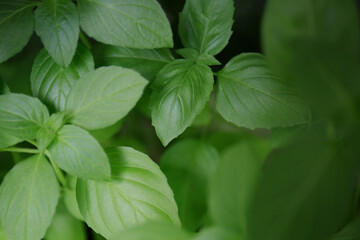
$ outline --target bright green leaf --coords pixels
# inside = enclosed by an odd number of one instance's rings
[[[66,109],[69,113],[70,122],[90,130],[103,128],[111,125],[123,118],[135,105],[142,93],[147,81],[136,72],[130,69],[126,69],[121,67],[110,66],[112,67],[102,67],[94,71],[84,75],[78,80],[70,91],[69,95],[66,102]]]
[[[79,0],[77,1],[80,18],[80,24],[83,30],[90,36],[101,42],[112,45],[134,48],[151,48],[172,47],[173,45],[171,28],[168,20],[159,3],[155,0],[124,0],[120,1],[116,0]]]
[[[360,219],[359,215],[356,219],[350,222],[339,232],[329,239],[332,240],[355,240],[360,239]]]
[[[187,0],[183,10],[180,14],[179,25],[179,34],[183,44],[185,47],[197,49],[200,54],[205,53],[212,55],[218,54],[227,44],[232,33],[231,28],[233,23],[234,5],[233,0]]]
[[[197,115],[203,110],[213,88],[213,76],[210,68],[204,65],[199,64],[195,64],[190,60],[176,60],[164,67],[159,73],[154,83],[154,90],[151,99],[152,123],[156,130],[156,132],[165,147],[172,140],[182,133],[187,127],[191,125]]]
[[[60,192],[58,182],[51,166],[42,155],[36,155],[19,163],[8,172],[3,181],[0,187],[0,218],[4,229],[9,239],[41,239],[45,234],[46,230],[50,224],[56,207]]]
[[[169,223],[157,222],[149,222],[151,223],[146,223],[139,226],[133,227],[121,232],[110,240],[146,240],[188,240],[190,239],[188,235]]]
[[[237,234],[220,227],[216,226],[214,227],[212,227],[201,230],[199,234],[193,238],[191,239],[194,240],[240,240],[244,239]]]
[[[345,225],[352,211],[355,191],[355,165],[352,159],[346,156],[346,152],[339,152],[337,146],[326,139],[325,130],[321,127],[314,125],[311,131],[307,131],[304,136],[299,137],[297,141],[282,149],[277,150],[272,153],[264,166],[263,172],[259,180],[250,205],[248,209],[248,230],[247,239],[260,240],[312,240],[327,239]]]
[[[177,208],[172,191],[167,182],[165,175],[161,172],[159,167],[146,155],[127,147],[108,148],[106,152],[111,163],[112,173],[112,181],[97,181],[78,179],[77,184],[77,199],[80,210],[87,224],[98,233],[109,239],[115,237],[118,232],[126,228],[138,225],[147,221],[169,221],[179,226],[180,222],[178,217]]]
[[[75,53],[76,48],[79,35],[79,18],[75,4],[69,0],[43,0],[38,6],[35,12],[35,31],[40,37],[46,49],[57,64],[67,67],[70,63]]]
[[[110,166],[106,154],[98,142],[86,131],[78,127],[71,125],[64,125],[58,132],[53,142],[49,147],[49,151],[53,159],[60,168],[73,175],[78,177],[90,179],[110,179]]]
[[[26,95],[20,94],[10,94],[6,95],[0,95],[0,133],[2,133],[26,140],[33,139],[37,138],[37,133],[40,129],[45,123],[49,116],[48,110],[46,108],[38,99]]]
[[[175,198],[179,208],[179,215],[183,226],[186,230],[194,232],[202,226],[202,221],[207,211],[207,196],[208,182],[214,172],[219,157],[217,151],[210,145],[202,141],[194,140],[186,140],[175,143],[165,152],[160,161],[160,166],[165,175],[167,176],[170,187],[173,189]]]
[[[307,123],[311,120],[311,116],[309,108],[296,93],[294,89],[285,81],[273,75],[269,68],[266,60],[262,55],[255,53],[245,53],[237,56],[230,61],[217,75],[218,79],[216,93],[216,107],[220,114],[228,121],[240,126],[252,129],[257,128],[264,128],[283,127]]]
[[[160,49],[134,49],[114,46],[106,45],[102,45],[95,50],[97,50],[95,55],[98,61],[102,65],[115,65],[133,69],[149,80],[153,80],[162,67],[163,67],[174,59],[169,49],[164,48]]]
[[[262,140],[252,139],[246,139],[226,150],[221,157],[214,177],[211,181],[209,202],[210,212],[213,220],[219,225],[226,229],[244,234],[247,224],[247,211],[251,202],[253,194],[256,188],[256,184],[260,176],[262,167],[269,148],[266,142]]]
[[[22,50],[29,40],[32,34],[33,30],[33,9],[36,4],[25,0],[14,0],[10,1],[6,0],[0,0],[0,42],[0,63],[6,61],[6,60]]]
[[[67,96],[68,95],[73,84],[84,74],[94,70],[94,63],[93,58],[89,50],[85,47],[79,44],[73,59],[68,67],[64,67],[57,65],[44,48],[35,59],[30,78],[33,95],[37,97],[45,103],[49,108],[55,112],[64,110]]]
[[[80,221],[73,217],[66,209],[64,205],[63,201],[60,201],[57,207],[55,214],[49,227],[47,230],[44,240],[49,240],[87,240],[84,224]]]

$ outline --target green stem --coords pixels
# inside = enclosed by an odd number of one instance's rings
[[[25,153],[36,154],[40,152],[36,149],[24,148],[19,148],[11,147],[13,148],[8,148],[0,149],[0,152],[16,152]]]
[[[16,164],[21,161],[21,158],[18,152],[11,152],[12,157],[15,164]]]
[[[47,150],[45,150],[45,154],[49,160],[59,181],[61,184],[61,185],[65,187],[66,185],[66,180],[64,174],[62,172],[53,160],[51,156],[49,151]]]
[[[80,35],[79,35],[81,40],[85,46],[89,49],[91,48],[91,45],[89,41],[85,35],[82,31],[80,31]]]

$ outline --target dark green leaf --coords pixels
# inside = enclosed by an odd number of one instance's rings
[[[293,1],[281,0],[270,0],[267,5],[263,25],[263,43],[265,52],[273,68],[283,76],[295,83],[299,91],[313,108],[320,114],[326,116],[345,111],[353,111],[349,93],[358,98],[360,97],[360,82],[353,80],[360,78],[359,68],[360,31],[356,1],[350,0],[297,0]]]
[[[84,224],[80,221],[71,216],[65,207],[63,201],[60,201],[58,205],[54,216],[52,220],[51,224],[47,230],[44,240],[87,240]]]
[[[174,226],[168,223],[156,222],[151,222],[139,226],[133,227],[121,232],[111,239],[112,240],[150,240],[190,240],[189,236],[184,232],[183,232]]]
[[[118,232],[129,227],[138,225],[147,221],[160,221],[165,220],[180,225],[180,223],[177,212],[177,207],[174,199],[172,190],[167,183],[165,175],[161,172],[158,166],[146,155],[127,147],[108,148],[106,152],[111,163],[112,171],[112,181],[97,181],[78,179],[77,184],[77,199],[80,210],[87,224],[98,233],[109,239],[115,237]]]
[[[67,96],[68,95],[73,84],[84,74],[94,70],[94,63],[93,58],[89,50],[80,44],[79,45],[73,59],[68,67],[63,67],[56,64],[45,49],[40,52],[35,59],[30,78],[33,95],[37,97],[45,103],[49,108],[55,112],[64,110]]]
[[[40,239],[44,236],[53,216],[60,193],[56,177],[51,166],[42,155],[36,155],[17,164],[5,177],[3,182],[0,187],[0,218],[4,229],[9,239]]]
[[[58,65],[67,67],[70,63],[75,53],[76,48],[79,35],[79,18],[75,4],[69,0],[45,0],[39,4],[35,12],[35,31],[40,37],[46,49]]]
[[[6,83],[2,80],[0,78],[0,95],[6,94],[10,94],[10,90]]]
[[[78,127],[71,125],[64,125],[57,133],[56,137],[49,148],[49,152],[58,166],[67,172],[75,176],[90,179],[110,179],[110,166],[106,154],[98,142],[86,131]]]
[[[70,91],[66,103],[66,109],[69,113],[70,122],[90,130],[99,129],[109,126],[120,120],[122,118],[133,108],[140,97],[147,82],[146,80],[133,70],[120,67],[110,66],[112,67],[102,67],[94,71],[84,75],[78,80]]]
[[[214,177],[211,181],[209,203],[211,216],[215,222],[226,229],[245,234],[247,223],[247,212],[252,199],[253,192],[255,191],[256,184],[261,173],[261,171],[265,157],[269,150],[268,144],[264,140],[250,139],[246,139],[226,150],[221,157]]]
[[[0,95],[0,133],[2,133],[26,140],[33,139],[37,138],[37,133],[40,129],[45,123],[49,116],[48,110],[46,108],[38,99],[30,97],[26,95],[20,94],[10,94],[8,95]]]
[[[356,240],[360,239],[360,217],[357,217],[357,218],[349,223],[339,232],[329,239],[332,240]]]
[[[165,14],[162,10],[160,4],[155,0],[124,0],[120,1],[116,0],[77,0],[80,19],[80,23],[83,30],[90,36],[103,43],[125,47],[138,48],[151,48],[172,47],[173,45],[171,28]]]
[[[207,196],[208,182],[214,171],[219,157],[217,151],[210,145],[204,142],[196,140],[184,140],[173,145],[165,152],[160,161],[160,166],[166,176],[167,176],[170,187],[173,189],[175,198],[179,208],[179,214],[182,225],[186,230],[194,232],[201,227],[203,219],[207,211]]]
[[[159,73],[154,83],[154,90],[151,97],[152,123],[155,126],[156,132],[165,147],[172,140],[182,133],[187,127],[191,125],[197,115],[203,110],[213,88],[213,76],[210,68],[201,64],[195,64],[190,60],[176,60],[164,67]]]
[[[185,47],[197,49],[200,54],[205,53],[212,55],[218,54],[227,44],[232,33],[231,28],[233,22],[234,6],[233,0],[187,0],[183,10],[180,14],[179,25],[179,32],[182,42]]]
[[[5,0],[1,0],[0,3],[0,45],[0,63],[6,61],[6,60],[22,50],[29,40],[32,34],[33,30],[33,12],[32,10],[37,3],[32,3],[28,1],[24,0],[15,0],[9,1]]]
[[[314,125],[312,129],[294,143],[287,147],[272,153],[266,163],[261,177],[258,182],[258,186],[254,192],[254,197],[248,212],[248,238],[255,240],[313,240],[326,239],[336,232],[348,221],[352,208],[355,189],[354,164],[345,154],[338,151],[338,146],[329,143],[322,128]]]
[[[294,89],[285,81],[275,76],[270,70],[266,60],[262,55],[254,53],[246,53],[237,56],[231,60],[217,75],[218,79],[216,93],[216,107],[220,114],[228,121],[240,126],[252,129],[257,128],[264,128],[283,127],[307,123],[311,120],[311,116],[309,108],[296,93]]]
[[[97,50],[95,55],[97,59],[101,65],[115,65],[133,69],[140,73],[142,75],[149,80],[153,80],[161,68],[173,60],[174,58],[169,50],[165,48],[159,49],[134,49],[114,46],[106,45],[101,45]]]

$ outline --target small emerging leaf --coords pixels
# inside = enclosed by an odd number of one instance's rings
[[[204,53],[200,54],[199,52],[194,49],[190,48],[182,48],[184,49],[180,49],[176,50],[177,53],[186,59],[188,59],[194,61],[195,63],[202,64],[210,66],[211,65],[221,65],[221,63],[213,56],[207,53]]]
[[[49,152],[58,166],[67,172],[78,177],[90,179],[110,179],[110,166],[106,154],[98,142],[86,131],[78,127],[71,125],[65,125],[58,131],[56,136],[49,148]]]
[[[195,64],[190,60],[175,60],[163,68],[159,73],[154,83],[154,90],[151,97],[151,103],[152,123],[156,130],[156,132],[164,146],[183,132],[187,127],[191,125],[197,115],[203,110],[213,88],[213,77],[211,69],[208,66],[200,64]]]
[[[171,28],[168,20],[159,3],[155,0],[124,0],[120,1],[116,0],[79,0],[77,1],[81,27],[89,36],[94,38],[98,41],[112,45],[135,48],[151,48],[172,47],[173,45]]]
[[[82,76],[76,83],[70,91],[69,95],[66,102],[66,109],[69,113],[70,122],[90,130],[104,128],[113,124],[122,118],[133,108],[140,97],[147,82],[146,80],[133,70],[120,67],[110,66],[112,67],[102,67]]]
[[[234,6],[233,0],[187,0],[183,10],[180,14],[179,23],[179,34],[184,46],[188,48],[192,48],[198,50],[200,54],[205,53],[212,55],[218,54],[227,44],[232,33],[231,28],[233,22]]]
[[[146,155],[127,147],[108,148],[106,152],[111,163],[112,177],[112,181],[97,181],[78,179],[77,184],[77,200],[81,212],[86,223],[94,230],[108,239],[113,239],[121,231],[132,226],[136,226],[148,221],[166,221],[181,225],[177,213],[177,207],[174,199],[172,190],[167,183],[165,175],[161,172],[158,166]]]
[[[252,129],[261,128],[286,127],[310,122],[311,118],[310,110],[303,100],[298,96],[293,88],[285,81],[280,79],[271,72],[269,68],[266,60],[262,55],[254,53],[245,53],[234,57],[217,75],[218,79],[216,93],[216,107],[220,114],[228,121],[240,126]]]
[[[19,163],[9,171],[0,187],[0,219],[7,236],[10,239],[40,239],[44,236],[54,214],[60,192],[58,183],[54,172],[51,166],[42,155],[36,155]]]
[[[75,4],[69,0],[45,0],[39,4],[35,12],[35,31],[40,37],[46,49],[58,65],[67,67],[70,63],[74,55],[76,49],[79,33],[79,18]]]

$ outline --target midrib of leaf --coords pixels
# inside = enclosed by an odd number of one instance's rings
[[[13,16],[22,11],[30,7],[33,7],[38,5],[38,3],[31,3],[33,4],[29,4],[21,8],[16,10],[6,17],[0,21],[0,25],[2,24]]]
[[[105,7],[113,10],[114,11],[119,13],[125,17],[126,17],[132,20],[143,27],[147,29],[151,32],[167,42],[167,43],[171,43],[166,41],[168,40],[166,39],[161,35],[157,33],[157,32],[150,28],[145,24],[141,22],[140,22],[135,18],[131,16],[126,14],[118,9],[114,8],[111,6],[104,3],[93,0],[89,0],[87,1],[92,2],[101,5],[105,6]],[[118,25],[121,26],[121,24]],[[113,15],[111,14],[112,15],[113,18]],[[124,32],[126,32],[125,30]],[[111,13],[111,10],[110,12]]]
[[[40,155],[39,155],[36,161],[36,165],[32,173],[32,177],[31,178],[29,194],[28,201],[26,202],[25,221],[25,233],[27,232],[28,224],[28,211],[30,202],[32,198],[32,191],[34,179],[35,173],[37,171],[40,160],[42,156]],[[27,239],[27,233],[25,236],[25,239]],[[40,216],[39,217],[39,221],[41,221]]]
[[[233,78],[227,75],[220,74],[217,76],[220,76],[229,80],[232,81],[239,83],[245,86],[269,97],[283,104],[294,111],[295,112],[301,115],[301,114],[298,110],[293,107],[275,96],[271,95],[271,94],[264,91],[254,86],[244,82],[235,78]],[[257,76],[253,77],[256,78],[256,77]]]
[[[200,49],[200,53],[203,53],[204,42],[205,40],[205,35],[209,34],[208,33],[208,26],[210,22],[209,18],[210,17],[206,16],[206,22],[204,32],[203,31],[202,37]],[[212,5],[211,3],[210,19],[214,11],[214,5],[214,1],[210,2],[213,3]]]

